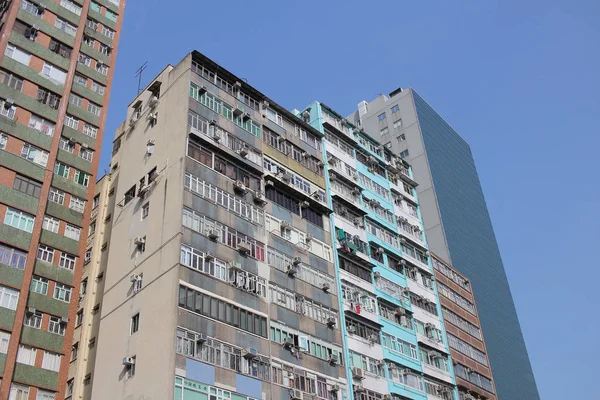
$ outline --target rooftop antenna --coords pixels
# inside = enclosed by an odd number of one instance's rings
[[[135,77],[139,78],[138,79],[138,91],[137,89],[138,94],[138,96],[141,91],[142,74],[147,67],[147,60],[136,72]]]

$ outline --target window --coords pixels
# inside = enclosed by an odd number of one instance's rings
[[[399,105],[395,105],[391,107],[391,113],[394,114],[398,112],[399,112]]]
[[[371,283],[371,269],[365,267],[361,265],[348,260],[342,257],[339,257],[339,264],[341,269],[361,279]]]
[[[21,157],[44,167],[47,165],[49,154],[47,151],[38,148],[25,142],[23,146],[21,153]]]
[[[19,296],[19,291],[0,285],[0,307],[7,308],[12,310],[16,310],[16,308]]]
[[[58,95],[43,88],[38,87],[37,92],[37,101],[50,107],[54,109],[58,109],[61,98],[62,97]]]
[[[94,126],[87,123],[84,123],[83,132],[84,134],[93,138],[96,138],[98,130],[98,128]]]
[[[35,363],[36,353],[36,349],[30,346],[20,344],[18,349],[17,358],[17,362],[19,363],[33,366]]]
[[[76,118],[72,116],[68,115],[66,115],[64,122],[65,125],[73,129],[78,130],[78,128],[79,120]]]
[[[22,0],[20,4],[20,8],[33,15],[39,17],[41,17],[43,13],[43,9],[41,9],[35,4],[27,0]]]
[[[8,137],[6,134],[2,133],[0,133],[0,149],[3,150],[6,148],[7,140],[8,142]]]
[[[75,36],[77,32],[77,27],[60,18],[61,17],[56,17],[55,23],[54,26],[59,29],[72,36]]]
[[[48,332],[64,336],[65,332],[66,326],[59,317],[51,316],[49,320],[48,331]]]
[[[37,393],[36,400],[55,400],[55,393],[39,389],[38,389]]]
[[[31,54],[9,43],[6,48],[5,55],[29,67],[30,60],[31,58]]]
[[[81,229],[81,228],[68,224],[66,224],[65,229],[64,236],[72,239],[78,241],[80,237]]]
[[[88,101],[88,105],[87,110],[88,111],[97,116],[99,116],[101,111],[101,106],[98,105]]]
[[[378,328],[350,318],[346,316],[346,327],[348,331],[354,335],[356,335],[368,340],[373,343],[380,343],[380,329]]]
[[[70,209],[79,213],[83,213],[85,208],[86,201],[84,200],[71,195],[69,206]]]
[[[5,224],[24,231],[31,233],[33,229],[33,226],[35,221],[35,217],[33,215],[8,207],[5,215],[4,224]]]
[[[398,119],[393,122],[393,126],[396,130],[397,129],[401,128],[402,124],[402,119]],[[405,140],[405,138],[404,134],[400,136],[404,137],[403,138],[402,140]]]
[[[66,285],[58,283],[56,283],[55,286],[54,293],[53,297],[56,299],[67,302],[69,302],[71,297],[72,292],[72,288]]]
[[[405,150],[404,150],[397,155],[401,158],[405,158],[408,157],[409,153],[409,150],[407,149]]]
[[[11,337],[10,333],[4,332],[5,331],[0,331],[0,354],[7,354],[9,342],[10,342],[10,337]]]
[[[16,76],[11,73],[0,70],[0,82],[1,82],[5,85],[14,89],[20,92],[23,84],[23,79],[20,78]]]
[[[149,214],[149,202],[142,206],[141,213],[141,219],[145,219]]]
[[[41,189],[41,183],[38,182],[17,174],[14,180],[13,185],[13,189],[17,190],[28,195],[38,198],[40,197]]]
[[[70,270],[74,270],[77,258],[73,255],[66,253],[62,252],[59,262],[59,266]]]
[[[84,172],[77,170],[75,170],[74,178],[74,182],[83,186],[87,187],[89,184],[89,182],[91,175],[88,174]]]
[[[70,361],[73,361],[77,359],[78,355],[79,342],[72,344],[71,352]]]
[[[46,295],[48,290],[48,279],[41,277],[37,276],[33,276],[31,281],[30,290],[37,293],[44,295]]]
[[[106,36],[111,39],[114,38],[115,33],[116,32],[111,29],[105,26],[102,26],[102,34]]]
[[[17,384],[13,383],[11,386],[9,400],[26,400],[30,397],[29,396],[30,387]],[[21,6],[24,5],[22,1]]]
[[[108,66],[100,62],[96,62],[95,69],[98,72],[106,76],[108,75]]]
[[[138,313],[131,318],[131,322],[130,333],[132,335],[138,331],[139,329],[140,318],[140,314]]]
[[[99,45],[99,51],[103,54],[107,56],[109,56],[111,52],[111,48],[108,46],[101,43]],[[107,9],[107,13],[109,12]]]
[[[64,85],[66,80],[67,72],[45,61],[42,69],[42,73],[52,80],[56,81],[60,84]]]
[[[448,333],[447,337],[450,347],[468,356],[478,362],[484,365],[488,366],[487,358],[485,354],[473,346],[453,335]]]
[[[81,86],[86,87],[87,83],[87,78],[83,76],[76,73],[74,76],[73,81],[76,84]]]
[[[378,376],[384,376],[383,363],[371,357],[364,355],[358,353],[350,350],[350,366],[355,367],[361,368],[365,371]]]
[[[94,81],[92,81],[91,89],[95,92],[101,95],[103,95],[105,92],[105,86],[102,85]]]
[[[53,261],[55,250],[52,248],[48,246],[39,243],[38,248],[37,255],[37,259],[44,261],[51,264],[53,263]]]
[[[136,356],[133,356],[132,359],[132,363],[126,367],[126,379],[130,379],[135,376],[136,360]]]
[[[58,162],[55,163],[54,172],[55,174],[61,176],[65,178],[68,178],[70,173],[70,167],[62,163]]]
[[[60,4],[61,6],[77,15],[81,15],[82,9],[81,7],[71,1],[67,0],[60,0]]]
[[[60,225],[60,221],[59,220],[49,216],[45,216],[44,218],[43,225],[43,229],[50,231],[54,233],[58,233]]]
[[[389,128],[387,127],[385,127],[381,129],[380,132],[381,135],[384,135],[389,133]]]
[[[378,118],[377,116],[379,122],[382,122],[386,120],[386,114],[385,112],[380,114],[379,113]]]
[[[417,347],[413,344],[412,344],[394,336],[387,333],[383,333],[382,338],[382,345],[386,348],[399,353],[416,360],[418,359]]]
[[[58,354],[46,351],[44,353],[42,364],[42,368],[45,369],[57,372],[60,370],[60,366],[61,356]]]
[[[81,310],[77,312],[76,317],[76,325],[74,326],[78,326],[82,324],[83,318],[83,310]]]
[[[65,192],[64,192],[58,189],[52,188],[51,187],[49,194],[49,200],[58,204],[63,205],[65,197]]]
[[[482,336],[480,328],[473,324],[468,321],[457,314],[445,308],[442,308],[442,312],[444,320],[453,324],[458,327],[467,332],[476,338],[481,340]]]
[[[27,252],[2,244],[0,244],[0,263],[15,268],[19,269],[24,270],[26,262],[27,256]]]
[[[83,98],[73,93],[71,93],[69,97],[69,103],[77,107],[82,108],[83,106]],[[82,56],[82,54],[81,53],[80,56],[80,60]]]
[[[16,108],[15,106],[7,103],[4,99],[0,99],[0,115],[12,120],[15,116]]]
[[[24,321],[24,325],[37,329],[41,329],[42,320],[43,316],[41,312],[36,312],[34,313],[26,313]]]

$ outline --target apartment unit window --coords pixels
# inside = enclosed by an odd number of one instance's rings
[[[64,336],[66,328],[66,326],[59,317],[51,316],[49,320],[48,331],[48,332],[63,336]]]
[[[11,337],[10,333],[4,332],[5,331],[0,331],[0,354],[7,354],[9,342],[10,342],[10,337]]]
[[[136,360],[136,356],[131,357],[133,360],[131,365],[127,366],[126,371],[126,379],[130,379],[134,377],[135,376]]]
[[[25,143],[22,148],[21,157],[27,160],[35,163],[44,167],[47,165],[49,154],[47,151],[38,148],[32,145]]]
[[[83,98],[73,93],[71,93],[69,97],[69,103],[80,108],[84,107],[83,106]],[[80,53],[80,61],[82,55]]]
[[[44,354],[42,364],[42,368],[45,369],[52,371],[58,372],[60,370],[60,366],[61,356],[58,354],[51,352],[45,351]]]
[[[70,270],[74,270],[77,258],[73,255],[66,253],[62,252],[59,262],[59,266]]]
[[[72,288],[66,285],[58,283],[55,283],[54,295],[53,296],[55,299],[67,302],[67,303],[70,301],[72,292]]]
[[[55,393],[39,389],[38,389],[37,393],[36,400],[55,400]]]
[[[395,105],[391,107],[391,113],[394,114],[398,112],[399,112],[399,105]]]
[[[109,67],[106,65],[100,62],[96,62],[95,69],[98,72],[105,76],[109,75],[108,74]]]
[[[8,86],[20,92],[23,84],[23,79],[20,78],[8,72],[0,70],[0,80],[3,84]]]
[[[24,270],[26,262],[27,256],[27,252],[2,244],[0,244],[0,264],[8,265],[8,266],[22,270]]]
[[[54,109],[58,109],[61,97],[58,95],[43,88],[38,87],[37,92],[37,101],[50,107]]]
[[[65,116],[64,124],[69,127],[73,129],[78,130],[78,128],[79,120],[76,118],[72,116],[68,115]]]
[[[9,400],[27,400],[29,397],[30,386],[25,386],[13,383],[10,390]]]
[[[428,299],[416,294],[411,291],[410,298],[411,304],[417,307],[434,315],[438,315],[436,303],[433,302]]]
[[[73,2],[68,0],[61,0],[60,3],[61,6],[79,16],[81,15],[82,9],[82,8]]]
[[[65,196],[65,192],[62,191],[58,189],[52,188],[50,188],[49,196],[48,200],[56,203],[62,205],[64,204]]]
[[[319,288],[322,288],[324,284],[329,285],[331,293],[335,294],[337,291],[334,278],[316,269],[305,263],[301,263],[297,268],[297,273],[295,278],[302,280]],[[293,260],[291,257],[271,247],[267,248],[267,262],[269,266],[279,269],[281,271],[285,272],[287,268]]]
[[[240,198],[202,180],[188,172],[186,172],[184,180],[184,186],[193,192],[225,208],[231,212],[237,215],[260,225],[264,224],[264,210],[261,209],[245,201]]]
[[[98,13],[101,13],[101,6],[97,3],[92,1],[90,4],[90,9]]]
[[[398,129],[402,127],[402,119],[398,119],[393,122],[393,127],[396,129]],[[397,137],[398,142],[399,141],[403,141],[406,139],[405,134],[402,134]]]
[[[82,39],[83,44],[84,44],[88,46],[93,48],[95,44],[96,41],[91,37],[84,34],[83,38]]]
[[[454,371],[457,376],[462,378],[491,393],[494,393],[492,382],[490,379],[476,372],[461,364],[454,364]]]
[[[79,150],[79,157],[89,162],[92,162],[94,152],[91,150],[81,147]]]
[[[347,331],[353,334],[361,337],[367,339],[373,343],[380,343],[380,329],[376,327],[358,321],[348,317],[345,318]]]
[[[115,31],[107,27],[103,26],[102,27],[102,34],[111,39],[113,39],[115,34]]]
[[[71,195],[69,206],[70,209],[79,213],[83,213],[85,208],[86,201],[84,200]]]
[[[131,318],[130,333],[132,335],[138,331],[139,329],[140,318],[140,314],[138,313]]]
[[[48,246],[39,243],[38,248],[37,255],[37,259],[44,261],[51,264],[53,263],[54,253],[55,255],[55,250],[52,248]]]
[[[453,324],[476,338],[481,340],[482,336],[480,328],[448,309],[442,307],[442,312],[444,320]]]
[[[389,128],[387,127],[385,127],[381,129],[380,132],[381,135],[385,135],[389,133]]]
[[[448,371],[448,360],[447,356],[443,354],[438,351],[432,349],[428,349],[424,347],[420,347],[419,351],[420,351],[421,360],[426,364],[433,367],[444,371]]]
[[[81,229],[81,228],[68,224],[66,224],[65,229],[64,236],[72,239],[78,241],[80,237]]]
[[[394,363],[387,363],[390,379],[395,382],[411,387],[420,391],[423,391],[423,378],[420,373]]]
[[[44,295],[46,295],[48,290],[48,279],[41,277],[37,276],[33,276],[30,287],[30,291],[35,292]]]
[[[41,183],[17,174],[14,180],[13,185],[13,189],[34,197],[39,199],[41,191]]]
[[[363,355],[351,350],[350,353],[350,367],[356,367],[361,368],[365,371],[375,375],[383,377],[384,375],[383,363],[381,361],[365,355]]]
[[[482,352],[466,342],[453,335],[448,333],[447,336],[449,345],[456,350],[464,354],[478,362],[482,364],[487,366],[488,364],[486,355]]]
[[[435,269],[456,283],[464,289],[470,292],[470,286],[468,280],[460,275],[452,269],[443,263],[432,257],[432,264]]]
[[[267,338],[267,321],[265,317],[245,309],[208,295],[180,285],[179,290],[179,306],[192,311],[243,330]]]
[[[84,134],[93,138],[96,138],[98,130],[98,128],[94,126],[87,123],[84,123],[83,132]]]
[[[362,312],[363,310],[372,313],[377,313],[377,302],[375,297],[371,294],[361,289],[356,286],[348,284],[342,284],[342,298],[344,299],[344,303],[351,305],[354,311],[358,313]]]
[[[99,45],[99,51],[103,54],[107,56],[109,56],[111,52],[111,48],[108,46],[101,43]],[[107,13],[109,12],[107,9]]]
[[[141,213],[141,219],[145,219],[149,214],[149,201],[142,206]]]
[[[374,192],[381,197],[386,200],[390,200],[390,195],[388,190],[384,187],[375,182],[363,174],[359,172],[359,182],[368,189]]]
[[[33,215],[9,207],[6,212],[4,222],[4,224],[11,226],[18,229],[23,230],[30,233],[32,232],[35,219]]]
[[[8,137],[6,134],[2,133],[0,133],[0,150],[4,150],[6,147],[8,139]]]
[[[64,85],[66,80],[67,72],[45,61],[42,69],[42,73],[52,80]]]
[[[0,285],[0,307],[6,308],[11,310],[15,310],[18,302],[19,295],[19,291]]]
[[[43,229],[50,231],[54,233],[58,233],[60,225],[60,221],[59,220],[49,216],[45,216],[44,218],[43,225]]]
[[[42,321],[42,317],[43,317],[41,312],[36,311],[36,312],[30,314],[28,313],[25,315],[24,324],[25,325],[32,328],[39,329],[41,328]]]
[[[381,299],[378,299],[379,316],[410,330],[414,330],[413,323],[411,318],[409,314],[405,312],[401,313],[398,312],[399,308],[395,305],[387,302]],[[402,310],[404,309],[400,308]]]
[[[417,346],[414,345],[399,338],[384,332],[382,335],[382,345],[387,348],[395,352],[400,353],[408,357],[416,360],[418,359]]]
[[[87,187],[89,184],[89,182],[91,175],[88,174],[84,172],[77,170],[75,170],[74,178],[74,182],[80,185]]]
[[[379,113],[378,118],[377,116],[379,122],[382,122],[386,120],[386,114],[385,112],[380,114]]]
[[[82,324],[83,318],[83,310],[81,310],[77,312],[76,317],[76,325],[74,326],[78,326]]]
[[[24,364],[32,366],[35,364],[36,353],[36,349],[30,346],[20,344],[18,349],[17,358],[18,363]]]
[[[105,92],[105,86],[102,85],[94,81],[92,81],[91,90],[101,95],[103,95]]]
[[[5,54],[16,61],[28,66],[31,58],[31,54],[9,43],[6,48]]]
[[[93,114],[97,116],[99,116],[101,111],[101,106],[98,105],[88,101],[88,105],[87,110],[88,111]]]
[[[71,352],[71,356],[70,361],[73,361],[77,359],[78,355],[79,342],[72,344]]]
[[[21,0],[20,7],[22,9],[35,16],[40,17],[43,13],[43,9],[41,9],[35,4],[27,0]]]
[[[348,260],[342,257],[339,257],[340,268],[345,271],[357,277],[370,283],[371,281],[371,269],[358,264]]]
[[[87,78],[83,76],[76,73],[74,76],[73,81],[76,84],[81,86],[86,87],[87,83]]]
[[[4,99],[0,99],[0,115],[12,120],[15,117],[16,107],[13,105],[8,104]]]
[[[473,303],[454,291],[443,284],[438,282],[438,289],[441,294],[460,306],[471,313],[475,315],[475,307]]]
[[[70,173],[70,167],[62,163],[58,162],[55,163],[54,172],[55,174],[61,176],[65,178],[68,178]]]
[[[73,153],[75,148],[75,143],[69,139],[61,136],[59,144],[59,148],[70,153]]]
[[[287,340],[291,340],[294,344],[294,346],[306,353],[318,358],[325,360],[329,360],[333,356],[341,366],[343,365],[342,352],[341,347],[303,333],[286,325],[279,324],[275,321],[271,321],[270,332],[270,340],[278,343],[282,343]]]
[[[96,31],[99,25],[99,23],[94,20],[90,18],[87,18],[85,24],[87,27],[95,31]]]
[[[408,157],[409,153],[409,150],[407,149],[399,153],[399,157],[401,158],[405,158]],[[412,193],[412,190],[411,191]]]

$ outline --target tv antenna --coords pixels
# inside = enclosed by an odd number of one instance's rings
[[[141,91],[142,74],[147,67],[147,60],[136,72],[135,77],[139,78],[138,79],[138,92],[137,90],[138,96]]]

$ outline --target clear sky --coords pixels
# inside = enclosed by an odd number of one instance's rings
[[[130,0],[127,4],[109,110],[100,175],[108,164],[114,130],[125,117],[126,107],[137,91],[136,69],[147,60],[144,85],[168,63],[177,64],[191,49],[199,50],[287,108],[301,108],[318,99],[345,115],[356,109],[357,102],[410,85],[469,142],[473,150],[542,399],[600,400],[597,361],[600,357],[600,302],[598,298],[599,258],[593,254],[600,243],[600,180],[597,154],[600,143],[600,1],[594,0],[333,1],[270,1]]]

